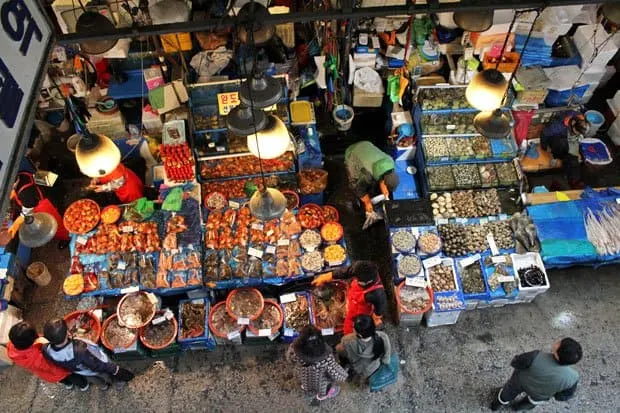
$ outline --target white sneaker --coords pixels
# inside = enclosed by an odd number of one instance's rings
[[[72,383],[66,384],[63,383],[64,387],[68,390],[72,390],[74,386]]]
[[[84,392],[88,390],[90,386],[90,385],[88,382],[85,387],[82,387],[78,389],[83,392]]]

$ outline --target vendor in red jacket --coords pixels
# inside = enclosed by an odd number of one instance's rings
[[[9,235],[14,238],[24,221],[24,214],[30,210],[35,213],[42,212],[48,213],[53,216],[57,222],[58,226],[54,239],[59,241],[59,248],[65,248],[70,238],[69,233],[64,226],[62,217],[58,210],[35,183],[33,174],[30,172],[23,171],[18,173],[10,197],[17,205],[21,210],[21,215],[13,220],[15,221],[9,229]]]
[[[139,177],[130,169],[121,163],[109,174],[101,177],[92,179],[90,189],[99,192],[114,192],[122,204],[129,203],[143,197],[143,183]]]
[[[377,325],[381,324],[381,319],[387,309],[387,300],[384,288],[380,279],[377,266],[372,261],[355,261],[352,266],[330,273],[323,274],[319,276],[313,281],[313,285],[318,286],[336,279],[346,280],[353,278],[347,291],[347,309],[344,324],[344,334],[352,334],[354,330],[353,326],[355,318],[360,315],[365,315],[372,316]]]
[[[7,346],[8,357],[12,360],[14,364],[27,370],[39,378],[47,382],[54,383],[60,382],[70,389],[75,385],[82,391],[86,391],[89,387],[87,380],[82,376],[72,373],[68,370],[52,362],[45,358],[42,352],[42,346],[48,342],[45,339],[39,336],[34,328],[30,323],[22,321],[11,328],[9,332],[9,342]]]

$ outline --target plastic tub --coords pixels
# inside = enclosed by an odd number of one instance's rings
[[[263,314],[266,307],[272,307],[278,311],[279,317],[278,323],[270,329],[270,333],[269,336],[275,334],[281,327],[283,323],[283,314],[282,310],[276,301],[272,300],[264,300],[264,305]],[[248,326],[249,331],[256,335],[261,336],[266,336],[266,334],[261,334],[261,331],[252,321]]]
[[[145,330],[149,327],[150,323],[140,329],[139,333],[139,337],[142,344],[146,347],[152,350],[160,350],[165,348],[172,344],[175,340],[177,336],[178,324],[176,319],[173,315],[169,321],[173,324],[173,334],[164,344],[160,345],[153,345],[148,342],[145,337]],[[158,311],[155,316],[161,316],[165,314],[165,311]]]
[[[599,112],[595,110],[589,110],[585,112],[585,116],[586,120],[590,123],[590,127],[586,134],[586,137],[590,137],[595,136],[599,129],[605,122],[605,117]]]
[[[400,316],[401,322],[404,322],[408,324],[420,324],[425,313],[431,309],[433,300],[433,291],[428,287],[425,288],[428,295],[428,302],[425,308],[421,310],[417,311],[411,311],[403,307],[400,298],[400,293],[403,288],[416,288],[414,287],[406,286],[406,280],[396,287],[396,296],[397,306]]]
[[[333,108],[332,113],[336,126],[339,131],[347,131],[351,128],[354,117],[354,111],[352,107],[345,105],[339,105]]]
[[[213,317],[221,311],[226,311],[226,303],[227,302],[223,301],[218,303],[213,306],[209,315],[209,327],[212,333],[217,337],[229,340],[229,333],[225,333],[214,328]],[[238,329],[234,331],[239,333],[239,336],[245,329],[246,325],[238,325]]]
[[[34,282],[39,286],[44,287],[48,285],[51,281],[51,275],[47,267],[44,263],[36,261],[32,263],[27,267],[26,272],[27,277]]]
[[[520,277],[518,278],[519,288],[517,299],[523,299],[532,298],[547,291],[550,287],[549,279],[541,257],[539,253],[531,252],[523,254],[510,254],[515,275],[518,276],[519,270],[533,265],[541,269],[544,275],[546,284],[541,286],[531,287],[526,287],[522,285]]]
[[[117,306],[116,314],[119,316],[119,323],[125,325],[130,328],[135,329],[141,328],[151,322],[157,310],[157,299],[154,294],[143,291],[138,291],[138,292],[127,294],[121,298]],[[120,309],[127,300],[131,297],[140,295],[144,295],[151,303],[151,308],[147,317],[142,320],[142,322],[135,324],[127,324],[125,319],[124,321],[120,316]]]
[[[232,290],[229,294],[225,302],[227,311],[230,316],[236,320],[238,320],[239,317],[233,312],[232,307],[232,300],[239,292],[244,291],[248,291],[256,294],[260,299],[260,309],[256,312],[248,317],[246,317],[250,320],[256,320],[262,313],[264,306],[264,299],[260,291],[255,288],[244,287],[246,288],[240,288]]]
[[[73,332],[72,331],[72,336],[79,338],[82,337],[86,338],[94,343],[98,342],[101,336],[102,327],[99,319],[94,315],[92,311],[75,311],[65,315],[64,320],[67,323],[70,333],[72,329],[71,323],[75,320],[79,319],[81,317],[87,317],[89,321],[87,321],[91,328],[91,332],[89,335],[85,335]],[[85,324],[84,320],[81,324]]]
[[[105,320],[102,326],[101,333],[101,342],[109,351],[114,351],[120,348],[114,346],[108,342],[105,335],[105,331],[107,330],[108,326],[112,321],[117,319],[117,314],[113,314]],[[138,331],[135,331],[135,336],[131,343],[126,346],[120,349],[125,349],[129,348],[134,345],[138,338]],[[131,330],[136,330],[134,329],[128,329]]]

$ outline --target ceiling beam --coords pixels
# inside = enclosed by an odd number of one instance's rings
[[[479,0],[456,3],[439,3],[429,0],[429,4],[409,4],[401,6],[394,6],[363,8],[357,8],[350,10],[342,10],[338,9],[310,12],[293,12],[285,14],[273,14],[266,18],[260,20],[264,23],[277,24],[292,22],[307,22],[321,20],[344,19],[359,19],[375,17],[450,12],[458,10],[519,9],[539,8],[551,6],[598,4],[601,0]],[[85,41],[116,39],[159,35],[171,33],[207,31],[220,28],[233,27],[237,26],[239,22],[237,17],[227,16],[222,18],[214,18],[178,23],[154,25],[130,28],[119,28],[109,31],[85,34],[74,33],[58,35],[55,41],[59,44],[79,43]],[[620,3],[620,0],[611,0],[615,3]]]

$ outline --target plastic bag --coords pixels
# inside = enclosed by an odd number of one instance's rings
[[[399,364],[399,360],[397,355],[394,352],[391,356],[389,366],[381,363],[379,368],[369,377],[369,385],[371,392],[379,391],[388,386],[396,382],[398,376]]]
[[[144,197],[142,197],[133,202],[126,207],[123,216],[124,219],[128,221],[140,222],[145,220],[149,218],[153,215],[154,211],[154,203],[148,200]]]
[[[182,206],[183,196],[183,191],[181,187],[175,187],[167,194],[162,205],[162,210],[173,211],[180,211]]]

